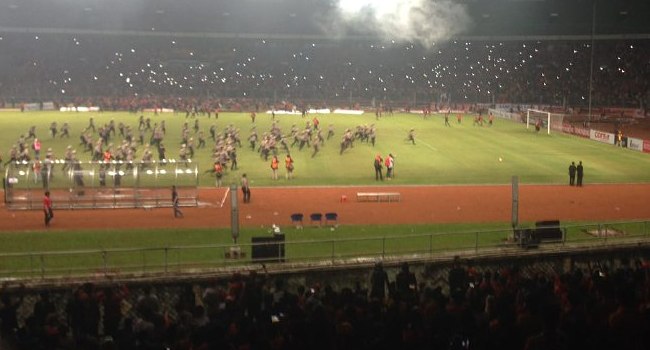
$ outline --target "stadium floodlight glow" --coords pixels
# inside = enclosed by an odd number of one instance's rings
[[[178,174],[182,174],[185,172],[181,169],[176,169],[175,173]]]
[[[90,172],[89,170],[89,175],[92,176],[96,175],[95,174],[95,173],[92,169]]]
[[[154,172],[152,170],[148,170],[147,169],[146,174],[151,175],[153,175]]]
[[[158,173],[163,175],[167,174],[167,171],[164,169],[162,169],[158,171]]]
[[[186,169],[185,172],[187,174],[191,174],[194,172],[190,169]]]
[[[345,13],[350,13],[355,14],[360,12],[365,9],[372,9],[379,15],[390,13],[393,8],[394,8],[395,4],[390,1],[382,0],[339,0],[339,8]]]

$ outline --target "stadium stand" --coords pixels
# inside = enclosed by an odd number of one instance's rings
[[[621,120],[647,120],[650,97],[650,47],[647,23],[648,1],[482,1],[460,0],[478,22],[466,35],[428,47],[370,37],[360,28],[347,41],[326,38],[312,14],[324,12],[332,1],[317,5],[301,0],[260,0],[256,6],[238,7],[232,4],[251,4],[251,0],[197,0],[193,7],[174,0],[143,1],[143,8],[88,2],[35,0],[0,4],[0,108],[35,109],[86,106],[108,111],[172,110],[185,112],[192,109],[242,111],[291,110],[305,107],[367,109],[381,104],[400,111],[450,109],[472,112],[499,105],[516,117],[527,104],[582,120],[591,106],[596,119],[614,129]],[[491,257],[478,261],[385,261],[386,265],[363,262],[342,272],[325,269],[294,274],[268,274],[264,263],[284,261],[284,236],[255,237],[252,258],[258,264],[245,275],[230,270],[230,278],[211,277],[191,282],[185,275],[158,283],[148,279],[117,284],[108,279],[86,282],[72,278],[47,287],[23,286],[4,281],[0,294],[0,349],[519,349],[650,349],[650,264],[644,244],[627,251],[573,252],[548,258],[522,253],[513,257]],[[358,199],[399,199],[399,193],[357,193]],[[600,5],[596,37],[587,6],[594,3]],[[553,239],[564,234],[553,224],[537,228]],[[539,240],[530,230],[525,235],[521,246],[533,247]],[[302,226],[303,214],[290,215],[293,224]],[[326,223],[336,223],[337,213],[325,213]],[[311,223],[322,224],[322,214],[310,214]],[[588,80],[593,65],[593,86],[590,100]],[[230,251],[232,260],[243,255]]]
[[[439,104],[509,103],[560,106],[562,112],[583,113],[587,108],[590,42],[581,40],[454,41],[439,44],[436,51],[404,44],[356,43],[345,42],[327,43],[280,41],[271,45],[252,40],[214,39],[209,46],[204,41],[188,39],[172,45],[169,40],[160,38],[104,37],[74,39],[80,43],[78,52],[67,48],[72,37],[60,35],[43,35],[36,41],[33,36],[13,33],[3,36],[0,46],[5,52],[14,52],[0,71],[0,75],[6,83],[0,86],[0,105],[19,108],[22,102],[34,102],[33,91],[39,91],[38,100],[56,102],[57,107],[70,105],[93,105],[105,110],[130,110],[150,108],[167,108],[184,111],[188,105],[203,105],[226,110],[244,110],[269,108],[284,109],[287,103],[350,107],[358,103],[369,106],[374,98],[401,110]],[[648,103],[648,45],[646,40],[600,40],[595,43],[595,61],[593,101],[595,107],[626,107],[645,110]],[[34,55],[47,64],[34,66]],[[22,48],[26,42],[30,43],[28,51]],[[467,72],[458,77],[454,71]]]
[[[8,349],[165,349],[241,348],[264,349],[431,349],[537,349],[540,343],[552,341],[556,349],[588,348],[595,349],[647,349],[650,344],[647,300],[649,263],[643,257],[647,252],[636,251],[624,253],[602,252],[598,254],[549,258],[531,257],[517,260],[473,261],[458,259],[436,264],[401,264],[364,269],[348,276],[335,278],[331,270],[309,275],[268,275],[263,269],[246,274],[234,273],[228,278],[210,279],[200,282],[169,282],[155,285],[138,283],[101,285],[90,283],[74,286],[69,290],[53,289],[29,292],[24,289],[0,289],[2,332],[2,339]],[[571,267],[558,268],[564,258],[572,260]]]

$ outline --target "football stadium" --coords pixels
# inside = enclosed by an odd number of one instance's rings
[[[4,0],[0,2],[0,167],[3,181],[0,220],[0,349],[497,349],[650,349],[650,44],[649,3],[644,0],[198,0],[187,2],[168,0]]]

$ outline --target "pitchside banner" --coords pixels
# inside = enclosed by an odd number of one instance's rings
[[[41,109],[41,107],[40,103],[27,103],[23,105],[23,110],[26,111],[37,111]]]
[[[627,148],[631,149],[636,151],[643,152],[644,140],[641,139],[628,137],[627,140]]]
[[[650,141],[648,140],[644,140],[643,143],[643,152],[648,153],[650,153]]]
[[[562,127],[562,131],[565,133],[583,137],[588,138],[590,137],[590,130],[588,129],[583,128],[574,126],[570,124],[563,124]]]
[[[590,139],[609,144],[614,144],[615,142],[615,136],[613,133],[609,133],[596,130],[592,129],[590,129]]]

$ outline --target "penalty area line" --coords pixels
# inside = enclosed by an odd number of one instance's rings
[[[223,198],[221,202],[220,207],[221,209],[224,206],[226,199],[230,191],[230,190],[229,186],[224,194]]]

